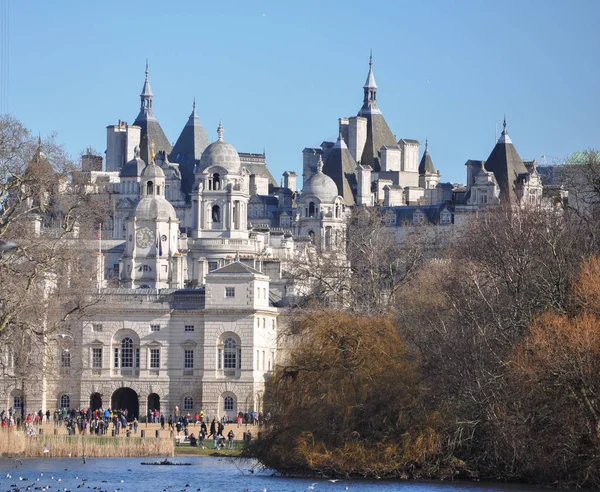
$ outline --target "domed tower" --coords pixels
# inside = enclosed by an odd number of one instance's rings
[[[224,129],[221,121],[217,130],[218,140],[207,147],[202,154],[196,173],[196,182],[193,197],[194,229],[191,237],[200,238],[235,238],[248,239],[247,222],[247,208],[249,197],[249,182],[247,173],[242,168],[240,158],[235,148],[223,139]]]
[[[297,234],[303,236],[309,235],[317,247],[325,251],[332,251],[338,249],[343,244],[345,228],[345,205],[343,197],[339,195],[337,185],[332,178],[323,173],[323,162],[320,155],[316,172],[304,183],[301,195],[298,201]]]
[[[141,197],[134,210],[131,218],[126,221],[126,238],[125,249],[120,261],[120,282],[122,286],[133,288],[183,288],[183,255],[178,251],[179,223],[174,208],[165,198],[165,174],[159,166],[152,162],[142,170],[140,183]]]

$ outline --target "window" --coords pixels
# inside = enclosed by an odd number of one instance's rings
[[[152,332],[156,332],[160,331],[160,325],[150,325],[150,331]]]
[[[486,204],[488,203],[488,199],[487,190],[479,190],[479,203],[482,204]]]
[[[413,218],[413,223],[416,224],[423,224],[424,222],[424,215],[422,212],[418,211],[414,213]]]
[[[61,367],[63,368],[67,368],[71,367],[71,361],[70,352],[67,350],[63,350],[61,354]]]
[[[186,332],[194,332],[194,325],[185,325],[184,330]]]
[[[451,215],[448,213],[443,213],[440,218],[441,224],[450,224],[451,222]]]
[[[224,342],[223,365],[224,369],[235,369],[238,367],[237,354],[238,356],[237,345],[236,340],[232,338],[227,338]]]
[[[224,398],[224,410],[227,411],[233,411],[234,409],[234,400],[232,396],[228,396]]]
[[[185,396],[183,400],[183,410],[186,411],[192,411],[193,409],[193,398],[190,396]]]
[[[264,372],[265,369],[265,352],[263,349],[262,354],[262,368]]]
[[[121,343],[121,352],[120,361],[121,363],[120,368],[133,368],[133,354],[134,356],[133,347],[133,341],[130,337],[125,337]],[[117,359],[115,362],[118,362],[118,356]]]
[[[120,348],[116,347],[114,349],[114,367],[117,368],[119,367],[119,349]]]
[[[210,273],[218,268],[218,262],[214,261],[209,261],[208,264],[208,269]]]
[[[219,206],[215,204],[212,208],[212,214],[211,212],[212,222],[215,223],[220,223],[221,221],[221,210]]]
[[[235,297],[235,288],[233,287],[226,287],[225,290],[225,297],[227,298],[231,298]]]
[[[19,410],[23,409],[23,397],[20,395],[15,395],[13,399],[13,406],[15,410]]]
[[[266,318],[263,318],[262,323],[263,330],[265,327],[266,329]]]
[[[160,367],[160,349],[158,348],[151,348],[150,351],[150,368],[155,369],[159,369]]]
[[[92,348],[92,368],[102,368],[102,348]]]
[[[144,272],[148,272],[152,270],[151,269],[149,265],[143,265],[142,267],[142,271]]]
[[[191,349],[185,349],[184,352],[184,369],[193,369],[194,367],[194,351]]]
[[[60,398],[60,408],[70,408],[70,399],[69,395],[62,395]]]
[[[92,324],[92,331],[95,332],[102,332],[103,330],[103,325],[101,324]]]
[[[256,365],[256,369],[259,370],[260,368],[260,352],[258,349],[256,352],[256,361],[257,361]]]

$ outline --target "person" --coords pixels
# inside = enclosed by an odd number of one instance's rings
[[[172,430],[173,430],[173,418],[172,414],[170,414],[168,420],[169,429]]]
[[[206,435],[206,428],[204,425],[204,428],[201,428],[200,435],[200,444],[202,449],[205,449],[204,442]]]
[[[240,414],[238,414],[236,418],[237,426],[239,428],[241,426],[242,418]]]
[[[211,436],[215,436],[216,434],[216,425],[215,418],[213,418],[213,419],[210,426],[210,432],[209,437]]]
[[[138,434],[137,433],[138,427],[138,422],[137,418],[134,418],[133,423],[133,427],[134,433]]]
[[[218,437],[219,436],[215,433],[213,433],[213,449],[217,449]]]
[[[227,436],[228,440],[228,449],[230,449],[231,450],[233,446],[233,440],[235,436],[233,430],[230,429]]]
[[[161,413],[160,417],[160,421],[161,429],[164,430],[165,426],[165,418],[163,414]]]
[[[200,418],[201,422],[204,422],[204,412],[201,408],[200,413]]]
[[[195,433],[193,433],[189,435],[190,446],[195,447],[197,447],[197,440],[194,434]]]

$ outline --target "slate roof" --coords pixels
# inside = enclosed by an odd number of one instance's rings
[[[430,155],[428,151],[428,144],[426,140],[425,150],[419,165],[418,170],[420,175],[427,174],[425,173],[433,174],[437,172],[434,166]]]
[[[431,224],[439,224],[441,215],[444,210],[448,210],[452,214],[454,210],[454,207],[443,204],[436,204],[438,205],[422,206],[398,206],[390,207],[389,210],[392,210],[396,216],[396,224],[401,225],[407,223],[412,224],[414,214],[418,209],[423,213],[426,221]]]
[[[323,168],[323,173],[332,178],[336,185],[338,190],[338,194],[343,197],[346,205],[355,205],[355,195],[357,187],[356,163],[345,143],[341,134],[326,158]]]
[[[361,164],[371,166],[374,172],[379,172],[381,169],[381,157],[380,150],[382,146],[397,148],[397,143],[394,136],[381,112],[375,113],[371,111],[363,111],[364,107],[357,115],[367,118],[367,136],[365,146],[360,160]]]
[[[506,130],[506,120],[504,123],[504,129],[489,157],[485,162],[485,169],[489,172],[493,172],[500,189],[500,200],[505,203],[513,204],[517,202],[516,187],[519,175],[528,173],[527,169],[515,148]]]
[[[243,153],[239,153],[242,168],[245,167],[251,175],[256,175],[267,178],[270,185],[274,187],[278,185],[276,181],[267,167],[264,154],[247,153]]]
[[[194,169],[200,160],[202,153],[210,143],[207,135],[201,123],[196,110],[196,105],[194,100],[192,113],[190,115],[186,124],[182,130],[178,139],[169,156],[169,161],[179,163],[179,167],[182,175],[181,187],[182,191],[186,196],[186,200],[190,201],[190,196],[194,183]]]

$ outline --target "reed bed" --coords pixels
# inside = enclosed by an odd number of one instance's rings
[[[169,457],[174,455],[174,439],[152,438],[126,438],[83,436],[54,436],[26,437],[22,431],[2,430],[0,434],[0,456],[15,457],[49,458],[54,457],[139,457],[162,456]]]

